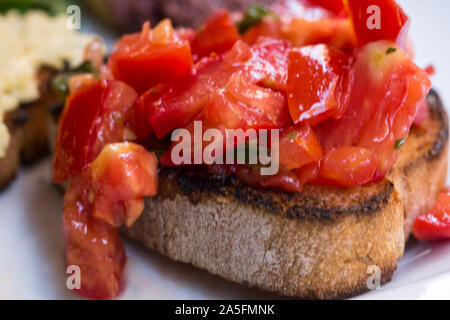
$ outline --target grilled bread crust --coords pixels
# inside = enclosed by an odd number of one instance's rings
[[[16,175],[21,162],[25,164],[31,164],[39,159],[43,156],[48,154],[48,133],[47,127],[48,107],[58,101],[57,97],[49,88],[49,80],[55,72],[46,68],[42,68],[38,74],[40,97],[37,101],[22,105],[16,110],[7,114],[5,121],[11,135],[10,143],[5,157],[0,159],[0,190],[6,188]]]
[[[368,291],[372,273],[380,271],[381,283],[389,282],[395,270],[397,260],[401,258],[415,218],[431,208],[439,191],[445,183],[448,151],[448,120],[440,99],[434,91],[428,95],[431,112],[431,119],[422,130],[414,128],[403,147],[399,160],[393,170],[383,182],[352,188],[344,188],[325,186],[306,186],[303,192],[294,194],[276,190],[249,187],[232,177],[225,178],[205,176],[183,169],[164,169],[160,171],[159,194],[153,198],[147,198],[145,212],[131,228],[123,231],[131,238],[177,261],[188,263],[231,281],[293,297],[315,299],[332,299],[349,297]]]

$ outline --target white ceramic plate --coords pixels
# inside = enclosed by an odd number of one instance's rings
[[[10,188],[0,195],[0,299],[72,299],[77,297],[66,289],[66,282],[63,255],[64,251],[61,233],[61,193],[54,188],[50,180],[50,160],[46,160],[30,169],[24,169]],[[132,243],[125,243],[129,260],[126,271],[128,286],[120,298],[125,299],[238,299],[243,298],[252,299],[279,298],[268,293],[230,283],[188,265],[174,262],[153,252],[149,252]],[[416,242],[409,244],[404,257],[399,263],[399,267],[392,281],[380,289],[358,297],[362,299],[450,299],[450,242],[429,244]],[[450,2],[446,0],[400,0],[406,12],[413,18],[412,34],[417,54],[416,61],[421,67],[433,63],[438,73],[433,79],[433,85],[442,95],[444,102],[450,103],[449,81],[450,77],[450,66],[448,53],[450,49]]]

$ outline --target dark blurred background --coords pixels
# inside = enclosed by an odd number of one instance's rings
[[[251,4],[257,3],[270,4],[276,2],[276,0],[93,0],[84,0],[83,3],[94,15],[102,21],[118,29],[122,32],[131,32],[140,30],[143,22],[147,20],[151,21],[154,26],[158,21],[165,17],[170,18],[175,26],[187,26],[196,27],[217,8],[227,8],[234,11],[247,9]]]

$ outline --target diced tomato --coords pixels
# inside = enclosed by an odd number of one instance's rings
[[[276,175],[270,176],[261,176],[260,181],[260,185],[264,187],[273,188],[278,188],[290,192],[299,192],[303,189],[303,185],[294,173],[292,172],[286,172],[280,173]]]
[[[169,20],[164,20],[152,31],[148,22],[144,25],[141,33],[124,36],[117,45],[114,52],[109,59],[108,66],[115,78],[128,84],[140,93],[147,91],[157,84],[171,82],[183,77],[191,71],[193,64],[189,41],[178,39]]]
[[[283,31],[282,29],[284,24],[278,19],[266,18],[251,28],[242,35],[242,39],[247,43],[253,45],[258,41],[260,37],[264,37],[276,39],[283,39]]]
[[[330,119],[318,125],[315,130],[323,147],[327,149],[340,146],[360,146],[374,151],[379,157],[379,166],[375,179],[381,179],[391,168],[398,156],[399,150],[397,141],[405,140],[408,134],[421,102],[425,99],[431,85],[427,74],[413,63],[409,56],[402,50],[389,41],[381,41],[363,46],[355,55],[355,61],[344,79],[342,87],[342,96],[339,102],[348,105],[343,107],[346,111],[340,120]]]
[[[408,26],[408,18],[401,8],[397,4],[394,0],[347,0],[349,13],[351,17],[358,42],[360,46],[380,40],[390,40],[396,42],[398,41],[402,43],[402,47],[406,49],[406,38]]]
[[[295,174],[297,177],[299,181],[302,186],[319,180],[319,164],[318,162],[314,162],[304,166],[295,170]]]
[[[154,97],[149,106],[149,120],[158,139],[163,137],[175,129],[184,127],[210,103],[211,94],[220,88],[225,86],[230,76],[236,71],[242,68],[244,63],[250,58],[250,48],[242,42],[238,42],[232,50],[223,55],[212,58],[206,58],[201,60],[192,74],[159,91],[154,92]]]
[[[227,51],[240,39],[239,34],[234,24],[230,14],[227,10],[219,10],[208,19],[198,32],[195,38],[192,42],[192,52],[194,59],[198,60],[203,57],[208,56],[213,53],[217,54],[221,54]]]
[[[311,125],[315,125],[331,117],[340,118],[345,111],[343,103],[339,105],[336,97],[341,76],[348,65],[349,57],[340,52],[325,45],[317,45],[299,48],[294,48],[290,53],[289,74],[287,84],[287,94],[290,114],[294,123],[307,123]]]
[[[238,124],[239,119],[249,123],[248,127],[272,127],[276,124],[284,124],[288,118],[284,95],[274,90],[284,86],[287,75],[287,49],[289,45],[282,41],[275,41],[269,39],[251,48],[242,41],[238,41],[232,49],[224,55],[213,58],[206,58],[201,60],[194,73],[172,85],[167,87],[155,96],[153,102],[149,104],[150,122],[158,138],[162,138],[174,129],[186,127],[202,110],[209,106],[214,110],[209,112],[211,123],[216,124],[221,121],[226,121],[232,127]],[[254,123],[259,119],[267,121],[263,123]],[[218,112],[216,107],[226,107]],[[249,120],[245,120],[246,116],[250,116]]]
[[[222,126],[228,129],[260,129],[281,128],[291,123],[289,115],[285,96],[281,93],[268,88],[261,87],[253,83],[243,73],[235,73],[230,78],[225,88],[216,92],[212,95],[211,102],[204,112],[203,117],[208,126],[212,128]]]
[[[327,181],[331,184],[348,187],[353,186],[362,185],[372,181],[378,166],[378,162],[377,155],[370,150],[359,147],[344,147],[346,146],[332,149],[327,151],[320,163],[320,167],[319,176]]]
[[[108,223],[113,226],[119,226],[125,223],[129,226],[134,222],[137,217],[135,212],[129,212],[125,216],[126,211],[123,207],[119,209],[120,214],[111,210],[97,210],[98,206],[101,208],[104,205],[97,199],[109,201],[103,201],[109,206],[114,205],[123,201],[129,201],[139,199],[144,196],[153,196],[157,194],[158,186],[157,172],[158,162],[156,156],[152,153],[148,153],[142,146],[131,143],[108,144],[91,165],[92,184],[94,189],[98,191],[93,202],[94,206],[94,216]]]
[[[332,12],[337,15],[339,15],[345,13],[345,8],[343,0],[309,0],[309,2],[310,2],[328,10]]]
[[[92,164],[71,181],[64,198],[63,232],[66,246],[66,265],[74,265],[79,267],[81,272],[81,289],[75,291],[84,297],[99,299],[109,299],[115,297],[120,291],[123,270],[126,262],[125,252],[118,233],[118,228],[125,224],[129,226],[139,217],[144,208],[143,196],[154,196],[157,192],[157,160],[155,155],[147,151],[141,146],[130,143],[120,143],[106,146]]]
[[[60,120],[56,141],[53,168],[54,182],[63,182],[69,180],[81,172],[85,165],[93,161],[107,143],[123,141],[125,128],[125,116],[136,100],[137,96],[135,91],[122,82],[113,80],[103,80],[82,88],[69,97]]]
[[[429,241],[446,239],[450,239],[450,189],[448,188],[439,195],[435,205],[430,212],[422,216],[420,216],[414,221],[413,231],[416,238],[423,241]]]
[[[436,71],[434,66],[433,65],[429,65],[424,69],[426,73],[430,76],[431,76],[435,75]]]
[[[91,206],[89,202],[89,195],[86,178],[82,177],[77,177],[70,184],[66,192],[64,199],[63,232],[66,248],[66,262],[67,266],[76,266],[80,268],[81,274],[81,288],[74,291],[84,297],[95,299],[110,299],[116,296],[120,291],[122,284],[122,275],[126,262],[126,257],[124,249],[117,230],[108,225],[106,222],[94,218],[91,213]]]
[[[298,125],[282,129],[280,134],[279,153],[279,161],[281,168],[285,171],[289,171],[300,168],[308,164],[319,161],[322,156],[322,149],[319,141],[312,129],[307,125]]]

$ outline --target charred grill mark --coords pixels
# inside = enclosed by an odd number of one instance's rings
[[[315,197],[308,192],[295,193],[291,193],[259,187],[247,186],[234,177],[205,176],[186,171],[182,169],[165,168],[160,171],[160,178],[176,181],[179,190],[194,204],[198,204],[204,197],[215,196],[230,196],[244,204],[276,214],[283,214],[287,217],[292,219],[309,220],[319,220],[330,222],[336,221],[340,217],[347,215],[368,215],[377,212],[386,206],[394,189],[392,183],[387,183],[380,190],[368,199],[356,200],[350,202],[349,206],[341,205],[334,206],[326,201],[318,201]],[[336,194],[343,190],[337,188]]]
[[[448,117],[445,111],[444,107],[440,98],[436,91],[432,89],[428,95],[427,99],[430,109],[431,117],[443,125],[442,126],[439,132],[438,139],[430,149],[426,155],[424,160],[430,161],[439,158],[448,143],[449,136],[449,132]]]

